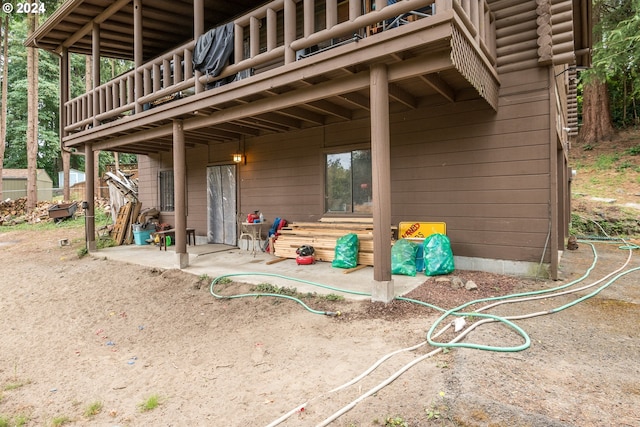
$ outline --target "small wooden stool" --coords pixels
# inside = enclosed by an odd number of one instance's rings
[[[165,252],[167,247],[166,241],[166,237],[170,237],[175,240],[175,229],[170,229],[172,230],[168,230],[156,232],[157,235],[159,235],[159,248],[161,251],[164,247]],[[188,245],[191,245],[191,241],[193,238],[193,245],[196,246],[196,237],[194,228],[186,228],[186,236]]]
[[[168,230],[156,232],[156,233],[159,237],[159,250],[161,250],[164,248],[165,252],[167,247],[167,242],[166,238],[169,237],[175,239],[175,230],[171,229],[173,230]]]

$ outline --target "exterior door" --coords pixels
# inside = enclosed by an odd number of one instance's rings
[[[208,208],[208,242],[231,245],[235,246],[237,242],[236,199],[236,165],[225,165],[221,166],[212,166],[207,168]]]

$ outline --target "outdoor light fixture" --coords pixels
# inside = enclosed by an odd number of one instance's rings
[[[235,153],[232,155],[233,161],[233,162],[238,163],[244,162],[243,161],[243,154],[239,153]]]

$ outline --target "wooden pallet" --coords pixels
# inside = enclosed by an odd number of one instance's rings
[[[326,218],[318,222],[299,222],[291,223],[279,231],[280,235],[274,243],[274,255],[283,258],[297,258],[296,249],[303,245],[309,245],[314,247],[316,260],[329,262],[334,261],[336,241],[342,236],[354,232],[358,237],[359,243],[358,264],[373,266],[373,224],[371,219],[337,218]]]
[[[127,202],[126,204],[120,207],[113,230],[112,235],[116,245],[122,245],[126,236],[129,226],[132,208],[132,202]]]
[[[124,240],[124,244],[132,244],[134,240],[133,229],[131,225],[136,221],[141,211],[142,203],[138,202],[129,202],[133,204],[129,218],[129,221],[126,228],[126,234]]]

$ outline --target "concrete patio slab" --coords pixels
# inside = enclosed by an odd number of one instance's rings
[[[267,253],[258,252],[254,255],[249,251],[222,244],[202,244],[187,247],[189,258],[189,266],[181,270],[199,276],[205,274],[212,278],[224,275],[234,275],[233,280],[254,284],[268,283],[281,287],[295,287],[300,292],[315,292],[319,294],[335,293],[350,299],[369,300],[373,287],[373,267],[367,267],[345,274],[345,269],[333,268],[329,262],[320,262],[310,265],[298,265],[293,258],[273,263],[279,258]],[[153,245],[123,245],[91,252],[92,256],[156,268],[169,269],[178,268],[177,255],[173,246],[164,251]],[[415,277],[396,275],[392,276],[395,296],[404,295],[424,282],[427,277],[419,272]],[[297,282],[285,277],[297,278]],[[341,292],[336,289],[342,289],[349,292]]]

